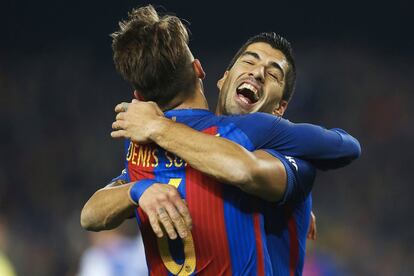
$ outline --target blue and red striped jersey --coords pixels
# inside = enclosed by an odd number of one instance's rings
[[[158,239],[152,232],[148,219],[139,207],[136,212],[144,241],[148,266],[151,275],[190,275],[194,274],[215,275],[273,275],[266,239],[261,202],[230,185],[224,185],[193,169],[180,158],[153,144],[145,145],[129,143],[127,157],[126,156],[128,181],[137,181],[143,179],[155,179],[160,183],[174,185],[187,202],[193,221],[192,235],[183,240]],[[173,110],[166,112],[166,116],[200,131],[229,139],[252,151],[259,148],[274,149],[283,154],[307,158],[316,162],[320,160],[331,160],[330,167],[341,166],[356,158],[360,152],[359,144],[355,139],[342,130],[329,130],[309,124],[294,124],[275,116],[259,113],[237,116],[217,116],[206,110],[196,110]]]
[[[312,205],[312,199],[311,192],[316,174],[315,168],[308,162],[295,158],[284,156],[273,150],[265,150],[281,160],[285,167],[287,175],[287,184],[285,193],[283,199],[277,203],[263,203],[264,207],[264,216],[266,237],[268,250],[272,266],[273,275],[285,276],[298,276],[302,274],[306,252],[306,247],[307,235],[310,224]]]

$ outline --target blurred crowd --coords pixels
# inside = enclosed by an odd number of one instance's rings
[[[40,53],[23,55],[0,55],[0,93],[2,106],[0,115],[0,272],[8,267],[11,275],[76,275],[82,272],[82,255],[96,245],[95,237],[80,228],[79,218],[81,208],[94,191],[103,186],[122,170],[123,149],[122,141],[113,141],[109,134],[114,115],[113,107],[119,102],[131,99],[132,90],[116,73],[112,65],[110,52],[104,57],[89,48],[60,47]],[[411,211],[414,192],[412,160],[414,156],[411,144],[414,140],[414,126],[410,121],[414,116],[411,106],[414,102],[413,83],[413,59],[398,57],[351,45],[316,44],[295,46],[298,71],[297,89],[285,117],[295,122],[312,122],[329,128],[340,127],[358,138],[362,147],[362,157],[347,168],[329,172],[319,172],[313,193],[319,240],[309,243],[305,275],[414,275],[414,220]],[[215,84],[233,53],[205,52],[199,56],[207,72],[205,86],[210,105],[214,109],[217,95]],[[123,238],[135,243],[136,227],[133,220],[122,232]]]

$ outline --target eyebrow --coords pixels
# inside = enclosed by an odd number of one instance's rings
[[[242,57],[245,56],[249,55],[252,56],[256,59],[260,59],[260,57],[257,53],[249,51],[246,51],[241,55]]]
[[[242,57],[247,56],[251,56],[256,59],[259,60],[260,60],[260,57],[258,53],[249,51],[245,51],[241,56]],[[283,78],[285,74],[283,68],[276,62],[272,62],[271,61],[270,66],[275,68],[281,71],[283,76]]]

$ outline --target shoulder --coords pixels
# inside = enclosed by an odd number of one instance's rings
[[[247,134],[263,133],[274,130],[280,123],[283,119],[277,116],[265,113],[257,112],[258,113],[230,116],[226,116],[222,118],[221,123],[228,124],[232,124]]]
[[[277,116],[265,113],[259,112],[255,112],[257,113],[239,115],[223,116],[222,122],[230,122],[238,124],[243,124],[255,122],[256,124],[260,124],[264,125],[270,123],[278,122],[283,119],[282,118]]]

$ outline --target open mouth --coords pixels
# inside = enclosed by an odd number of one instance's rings
[[[247,105],[251,105],[256,103],[259,99],[258,90],[251,84],[244,82],[236,89],[236,92],[239,100],[245,104]]]

